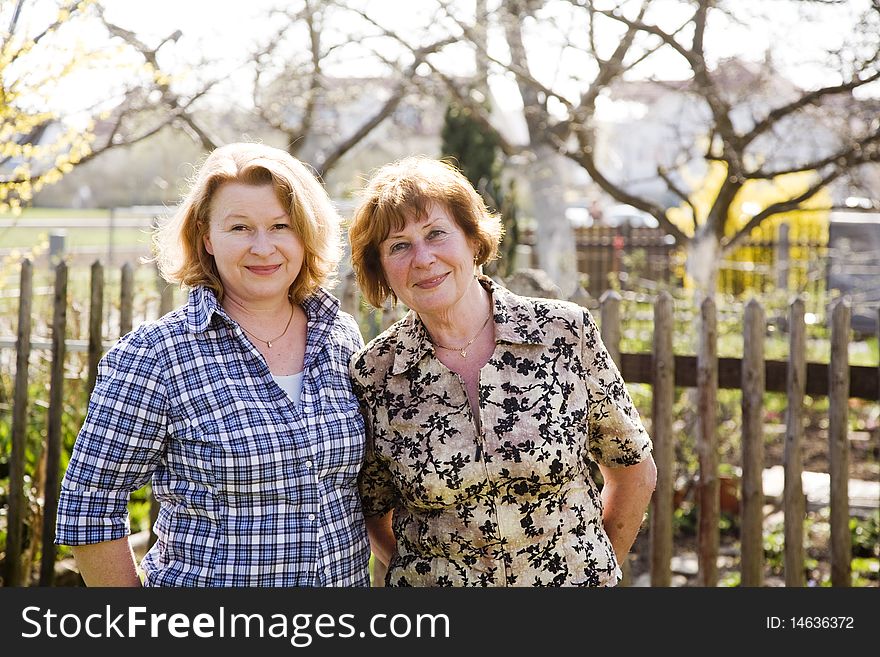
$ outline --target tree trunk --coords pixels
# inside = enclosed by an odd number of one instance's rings
[[[564,189],[561,163],[562,157],[551,146],[542,144],[534,149],[535,159],[530,172],[530,185],[536,226],[535,231],[535,250],[539,265],[561,289],[562,298],[569,298],[574,292],[578,283],[576,248],[573,231],[565,213]]]
[[[721,250],[719,241],[715,233],[702,227],[688,243],[686,249],[686,273],[693,283],[696,289],[697,304],[707,296],[714,295],[717,289],[718,278],[721,261]]]

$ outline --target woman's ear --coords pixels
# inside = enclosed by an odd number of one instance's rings
[[[203,236],[203,242],[205,249],[207,253],[213,256],[213,248],[211,244],[210,235],[207,234]]]
[[[481,246],[476,240],[469,240],[469,245],[474,253],[473,258],[474,263],[476,266],[480,258]]]

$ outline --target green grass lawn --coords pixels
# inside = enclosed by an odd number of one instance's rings
[[[0,248],[31,248],[48,241],[49,229],[41,227],[15,226],[13,227],[0,227]],[[64,228],[67,238],[66,243],[68,248],[85,247],[89,246],[104,247],[108,245],[110,240],[110,230],[90,228]],[[122,247],[141,245],[149,246],[150,236],[146,229],[132,228],[115,228],[113,234],[113,244]]]
[[[25,208],[18,217],[8,213],[0,213],[0,220],[11,220],[12,225],[0,226],[0,248],[31,248],[47,242],[50,231],[63,230],[67,236],[67,248],[94,247],[106,247],[110,241],[110,230],[102,226],[90,227],[65,225],[65,220],[90,219],[97,220],[110,218],[110,210],[104,209],[31,208]],[[117,211],[117,218],[136,216],[145,227],[115,226],[113,232],[113,244],[122,247],[141,245],[148,246],[150,241],[148,225],[151,223],[148,217],[127,214],[123,211]],[[35,219],[58,221],[57,228],[48,228],[43,225],[28,225]]]
[[[89,218],[106,218],[110,216],[110,210],[97,208],[93,209],[50,208],[25,208],[19,215],[15,215],[9,212],[0,212],[0,219],[13,219],[17,217],[23,221],[30,217],[45,218],[68,218],[72,217]]]

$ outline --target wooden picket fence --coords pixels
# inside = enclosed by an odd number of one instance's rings
[[[650,513],[650,585],[670,587],[673,550],[673,457],[676,438],[673,429],[674,388],[696,388],[697,406],[696,442],[700,465],[695,499],[699,510],[698,543],[699,581],[702,586],[717,586],[719,546],[719,475],[716,400],[719,388],[742,389],[741,585],[761,586],[764,571],[762,534],[763,472],[762,398],[765,391],[785,392],[789,401],[786,420],[784,500],[785,576],[786,586],[804,586],[804,534],[805,498],[802,486],[801,442],[803,437],[803,406],[805,395],[829,397],[831,584],[836,587],[849,587],[851,546],[848,484],[849,454],[847,423],[848,399],[880,400],[880,367],[849,366],[850,307],[847,298],[839,298],[831,305],[831,354],[829,363],[806,363],[804,302],[797,298],[789,308],[790,360],[776,361],[764,359],[765,313],[755,299],[746,304],[744,316],[744,352],[742,358],[718,358],[715,302],[709,297],[701,305],[697,355],[673,354],[673,299],[665,290],[653,299],[653,350],[649,353],[621,353],[621,296],[613,291],[601,295],[598,318],[603,340],[627,382],[652,385],[651,432],[659,475]],[[91,266],[88,344],[66,339],[68,306],[68,266],[62,261],[54,267],[53,308],[51,320],[51,367],[43,490],[31,492],[42,498],[42,532],[30,532],[42,538],[39,585],[53,585],[56,556],[54,525],[61,475],[64,366],[69,347],[87,350],[87,389],[93,389],[99,360],[113,338],[104,334],[105,301],[104,268],[98,261]],[[17,336],[14,344],[16,364],[13,395],[7,519],[8,524],[4,581],[6,587],[28,584],[22,565],[22,546],[26,515],[25,466],[25,441],[28,406],[28,370],[32,350],[33,264],[25,259],[20,270]],[[132,266],[126,263],[121,269],[117,338],[132,329],[134,294]],[[344,309],[357,315],[363,310],[352,276],[348,276],[338,291]],[[374,313],[363,319],[370,337],[398,316],[389,310],[378,321]],[[158,316],[171,310],[174,300],[172,287],[161,285]]]

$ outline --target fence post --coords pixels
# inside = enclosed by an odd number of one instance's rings
[[[90,395],[96,383],[98,364],[103,352],[103,337],[102,333],[104,288],[104,270],[100,262],[96,260],[91,267],[91,290],[89,316],[89,325],[87,390]]]
[[[805,349],[805,306],[803,298],[797,297],[790,306],[789,320],[790,342],[786,390],[788,402],[786,413],[786,430],[784,450],[784,495],[785,581],[787,587],[801,587],[805,586],[804,565],[804,522],[806,507],[802,481],[803,464],[801,450],[803,435],[803,407],[806,380]]]
[[[849,475],[848,413],[849,379],[848,347],[851,317],[850,305],[847,297],[840,297],[831,304],[831,349],[829,369],[829,429],[831,564],[831,582],[833,587],[849,587],[851,583],[851,538],[849,527],[848,479]]]
[[[697,427],[696,446],[698,455],[700,476],[696,488],[696,495],[698,502],[698,561],[701,584],[705,587],[714,587],[718,584],[717,560],[720,542],[719,521],[720,512],[717,441],[717,400],[718,378],[717,339],[717,318],[716,305],[712,296],[707,296],[700,305],[701,317],[697,361]]]
[[[620,340],[621,336],[620,325],[620,312],[621,298],[620,294],[613,290],[605,290],[600,299],[600,317],[601,321],[600,332],[601,338],[610,356],[617,366],[621,369],[620,354]],[[579,285],[579,290],[583,292],[583,287]]]
[[[21,559],[22,540],[26,517],[25,511],[24,478],[28,399],[28,373],[31,345],[30,338],[32,322],[33,276],[33,267],[30,259],[23,259],[20,273],[18,322],[16,344],[16,369],[13,398],[13,410],[11,440],[11,451],[9,459],[9,481],[5,567],[4,581],[6,586],[20,586],[22,582]]]
[[[603,343],[610,357],[617,367],[621,369],[620,356],[620,307],[621,297],[615,290],[607,290],[600,296],[600,335]],[[622,574],[622,578],[618,585],[624,587],[631,585],[631,571],[629,554],[619,564]],[[576,297],[589,296],[580,283],[578,285],[572,300]]]
[[[119,338],[131,331],[133,323],[133,310],[134,282],[133,269],[131,264],[127,262],[121,267],[120,290],[120,315]]]
[[[66,243],[67,233],[63,230],[56,230],[49,234],[49,258],[50,266],[53,267],[63,258],[66,252]]]
[[[763,309],[756,299],[752,298],[746,305],[744,333],[743,358],[741,374],[742,434],[742,452],[741,561],[741,586],[757,587],[762,585],[764,564],[763,551],[763,511],[764,497],[762,479],[764,461],[763,428],[763,399],[765,388],[764,342],[766,323]]]
[[[174,309],[174,287],[170,284],[166,283],[163,278],[160,282],[160,295],[159,318],[170,312]]]
[[[50,382],[50,398],[48,415],[44,496],[41,564],[39,586],[53,586],[56,549],[54,544],[56,515],[59,495],[61,443],[61,422],[63,410],[63,397],[67,301],[68,273],[66,262],[62,261],[55,267],[55,285],[53,301],[52,344],[52,360]]]
[[[655,303],[654,314],[653,368],[652,377],[652,427],[654,454],[657,467],[657,481],[650,513],[651,574],[651,587],[667,587],[671,585],[671,570],[673,522],[673,473],[674,443],[672,425],[674,395],[673,304],[671,294],[665,290],[660,292]]]
[[[786,223],[780,223],[776,247],[775,259],[776,281],[776,288],[780,290],[785,290],[789,288],[788,284],[790,264],[790,254],[789,225]]]

